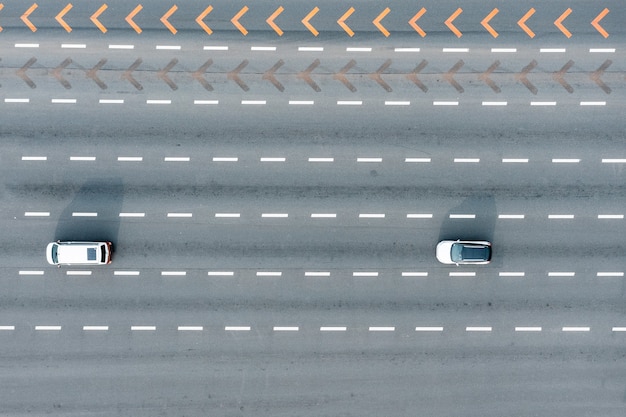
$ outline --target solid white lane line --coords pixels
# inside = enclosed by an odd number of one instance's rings
[[[115,271],[114,272],[114,276],[138,276],[140,275],[140,271],[122,270],[117,270]]]
[[[276,51],[277,48],[272,46],[251,46],[251,51]]]
[[[428,272],[402,272],[402,277],[426,277],[428,276]]]
[[[131,327],[131,331],[154,331],[156,330],[156,326],[146,326],[134,325],[132,326]]]
[[[213,157],[212,160],[214,162],[238,162],[238,157]]]
[[[455,53],[460,52],[464,53],[469,52],[469,48],[444,48],[443,47],[442,52],[447,53]]]
[[[320,326],[320,331],[325,332],[343,332],[347,331],[347,327],[343,326],[322,326],[321,328]]]
[[[0,326],[0,331],[15,330],[15,326],[7,325],[2,325],[4,326]]]
[[[266,100],[242,100],[241,103],[243,105],[264,105],[266,104]]]
[[[626,327],[612,327],[612,332],[626,332]]]
[[[482,104],[482,106],[507,106],[508,104],[508,102],[504,101],[483,101]]]
[[[552,163],[578,163],[582,160],[578,158],[553,158],[552,161]]]
[[[363,104],[363,102],[361,101],[356,101],[342,100],[338,100],[337,103],[337,105],[345,105],[350,106],[354,105],[359,106]]]
[[[370,332],[391,332],[395,331],[395,327],[391,326],[370,326],[369,329]]]
[[[61,48],[64,49],[84,49],[86,48],[86,44],[61,44]]]
[[[356,271],[351,275],[354,277],[378,277],[379,273],[377,272],[366,272],[360,271],[362,272]]]
[[[252,327],[248,326],[225,326],[225,331],[250,331]]]
[[[590,48],[589,51],[591,53],[615,53],[616,49],[614,48]]]
[[[288,213],[262,213],[261,216],[263,218],[288,218]]]
[[[469,326],[467,327],[466,328],[466,332],[490,332],[492,331],[492,327],[486,326]]]
[[[198,99],[194,100],[194,102],[195,105],[215,105],[219,104],[219,100],[199,100]]]
[[[76,104],[78,100],[74,99],[51,99],[51,103],[56,104]]]
[[[588,332],[590,331],[590,327],[580,326],[582,327],[563,327],[562,330],[564,332]]]
[[[134,45],[128,44],[109,44],[108,47],[110,49],[121,49],[130,50],[134,49]]]
[[[607,158],[603,158],[602,161],[602,163],[626,163],[626,158],[618,159]]]
[[[186,276],[186,271],[161,271],[161,276]]]
[[[26,217],[48,217],[50,216],[50,212],[25,212],[24,215]]]
[[[599,219],[624,219],[624,215],[622,214],[600,214],[596,217]]]
[[[234,276],[234,271],[208,271],[208,276]]]
[[[311,216],[311,218],[336,218],[338,214],[334,213],[312,213]]]
[[[161,100],[163,99],[148,99],[150,100],[146,100],[146,104],[165,105],[171,104],[171,100],[167,99]]]
[[[405,158],[405,162],[410,163],[429,163],[431,162],[431,158]]]
[[[373,48],[369,47],[347,47],[346,50],[348,52],[371,52]]]
[[[494,53],[513,53],[517,52],[517,48],[491,48],[491,52]]]
[[[84,331],[107,331],[109,330],[109,326],[94,326],[87,325],[83,326],[83,328]]]
[[[566,48],[540,48],[540,53],[564,53],[566,52]]]
[[[497,216],[500,219],[524,219],[526,215],[522,214],[501,214]]]
[[[298,47],[298,51],[303,52],[322,52],[324,51],[324,47]]]
[[[385,218],[385,214],[383,213],[360,213],[359,216],[359,218]]]
[[[168,212],[167,215],[168,218],[191,218],[193,215],[193,213],[188,213],[172,212]]]
[[[596,276],[599,277],[622,277],[624,276],[624,272],[597,272]]]
[[[581,101],[580,104],[580,106],[604,106],[606,105],[606,101]]]
[[[44,275],[44,271],[42,270],[21,270],[17,273],[20,275],[25,275],[30,276],[35,275],[39,276]]]
[[[260,162],[286,162],[286,158],[284,157],[261,157],[260,160]]]
[[[334,162],[334,158],[330,157],[329,158],[321,157],[310,157],[309,159],[308,157],[308,162]]]
[[[522,272],[499,272],[499,276],[504,277],[524,277],[526,273]]]
[[[410,213],[406,215],[407,218],[424,219],[429,219],[433,217],[433,214],[431,213]]]
[[[164,162],[190,162],[190,157],[164,157]]]
[[[299,327],[297,326],[274,326],[273,329],[273,331],[281,332],[280,331],[295,332],[299,331]]]
[[[532,106],[556,106],[557,102],[555,101],[531,101],[530,104]]]
[[[203,331],[203,326],[178,326],[178,331]]]
[[[456,163],[479,163],[481,159],[477,158],[454,158],[453,162],[454,161]]]
[[[181,46],[179,45],[156,45],[156,50],[181,50]]]
[[[257,271],[256,274],[256,276],[273,276],[278,277],[282,276],[282,272],[278,271]]]
[[[215,213],[215,217],[218,218],[238,218],[242,215],[239,213]]]
[[[502,161],[504,163],[528,163],[530,159],[526,158],[503,158]]]
[[[307,271],[306,273],[305,271],[305,276],[312,277],[328,277],[330,276],[330,272],[324,271]]]
[[[548,276],[551,277],[571,277],[575,276],[575,272],[560,272],[556,271],[558,272],[548,272]]]
[[[409,106],[411,102],[409,101],[386,101],[383,103],[387,106]]]
[[[433,105],[436,106],[458,106],[459,102],[457,101],[433,101]]]
[[[394,47],[394,52],[420,52],[420,48],[402,47],[396,47],[395,49]]]
[[[441,326],[423,326],[421,327],[416,327],[415,330],[417,332],[442,332],[444,328]]]
[[[314,101],[312,100],[289,100],[289,104],[292,105],[314,105]]]
[[[39,48],[39,44],[37,43],[17,43],[13,46],[15,46],[15,48]]]
[[[451,214],[450,213],[449,218],[454,219],[475,219],[476,215],[474,214]]]
[[[51,325],[53,326],[43,325],[37,325],[36,327],[35,325],[35,330],[42,331],[60,331],[62,328],[62,326],[57,326]]]
[[[124,99],[99,99],[99,103],[102,104],[124,104]]]
[[[143,161],[143,157],[127,157],[119,156],[117,159],[117,161],[122,162],[139,162]]]
[[[230,47],[226,46],[216,46],[206,45],[208,46],[203,46],[203,50],[218,51],[228,51]]]
[[[476,276],[476,272],[449,272],[449,276],[452,277],[474,277]]]
[[[66,271],[66,275],[70,276],[74,275],[79,276],[88,276],[92,275],[92,271],[86,270],[68,270],[70,271]]]
[[[575,216],[572,214],[550,214],[548,217],[548,219],[574,219]]]
[[[6,103],[29,103],[29,98],[5,98],[4,101]]]
[[[97,157],[93,156],[71,156],[70,159],[70,161],[95,161]]]
[[[143,212],[121,212],[120,214],[119,212],[119,217],[145,217],[145,213]]]
[[[542,331],[542,327],[515,327],[515,331],[518,332],[540,332]]]
[[[73,212],[72,215],[74,217],[97,217],[97,212]]]

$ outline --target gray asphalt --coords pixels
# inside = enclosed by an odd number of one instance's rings
[[[240,21],[250,32],[244,38],[229,21],[245,4],[217,1],[205,21],[215,32],[206,36],[194,20],[205,7],[182,4],[169,21],[180,31],[172,36],[158,19],[174,4],[152,1],[134,19],[144,32],[137,36],[123,19],[136,5],[110,1],[100,20],[110,31],[102,35],[88,19],[101,4],[75,4],[65,17],[74,30],[68,35],[53,18],[67,2],[44,2],[30,16],[38,31],[33,34],[19,18],[30,5],[6,0],[0,15],[0,146],[2,250],[0,254],[0,350],[2,357],[0,411],[3,415],[342,416],[530,416],[623,416],[626,409],[624,276],[605,276],[625,270],[624,219],[602,219],[597,216],[626,214],[624,163],[603,163],[603,159],[625,158],[624,11],[621,2],[556,1],[545,4],[488,2],[292,3],[275,21],[286,33],[279,38],[264,21],[280,4],[256,1]],[[107,239],[115,243],[114,263],[103,268],[49,267],[42,252],[47,242],[57,239]],[[458,237],[489,239],[494,243],[494,263],[485,267],[443,267],[433,258],[437,240]],[[500,11],[491,24],[501,35],[494,40],[479,23],[496,6]],[[392,12],[382,21],[392,34],[386,39],[370,22],[387,6]],[[316,38],[299,22],[315,5],[321,9],[311,22],[321,33]],[[422,6],[428,10],[418,23],[428,34],[423,39],[406,23]],[[464,34],[459,40],[442,23],[460,6],[464,10],[454,23]],[[568,40],[552,23],[568,7],[574,11],[563,23],[574,34]],[[611,11],[600,23],[611,35],[605,40],[589,23],[605,7]],[[346,21],[356,34],[350,39],[335,21],[353,5],[356,12]],[[532,6],[537,12],[526,22],[537,35],[531,40],[516,23]],[[319,91],[303,79],[301,72],[315,63],[311,76]],[[534,61],[528,87],[518,75]],[[498,92],[480,76],[497,62],[491,77]],[[100,62],[99,83],[85,75]],[[462,90],[444,76],[454,65],[461,65],[453,78]],[[229,45],[229,51],[204,51],[206,45]],[[201,82],[192,74],[211,59]],[[86,49],[63,49],[62,43],[86,43]],[[324,51],[298,52],[299,46],[324,46]],[[589,48],[616,48],[616,53],[590,53]],[[421,63],[420,86],[409,76]],[[250,46],[277,46],[276,51],[251,51]],[[568,65],[563,78],[571,92],[553,74]],[[347,47],[372,47],[372,52],[346,52]],[[420,52],[393,52],[396,47],[420,47]],[[114,50],[109,44],[132,44],[133,50]],[[494,53],[490,48],[518,48],[516,53]],[[242,64],[239,84],[228,74]],[[157,50],[156,45],[181,45],[181,50]],[[361,106],[338,106],[337,101],[363,101]],[[386,106],[385,101],[411,101],[409,106]],[[457,106],[433,106],[434,101],[459,101]],[[540,48],[567,48],[565,53],[539,52]],[[122,75],[134,64],[134,84]],[[76,99],[76,104],[52,104],[52,99]],[[467,47],[469,52],[441,52],[448,47]],[[263,218],[264,213],[287,213],[287,218]],[[386,64],[380,84],[371,76]],[[194,105],[194,100],[219,100],[219,104]],[[485,101],[507,101],[507,106],[484,106]],[[454,214],[475,214],[475,219],[451,219]],[[499,215],[524,214],[524,219],[499,219]],[[34,42],[39,48],[16,48],[14,44]],[[93,156],[96,161],[71,161],[74,156]],[[140,157],[142,162],[121,162],[117,157]],[[187,157],[189,162],[166,162],[166,157]],[[97,217],[75,217],[75,212],[97,212]],[[280,63],[272,83],[266,71]],[[242,100],[266,100],[266,105],[242,104]],[[505,163],[506,158],[527,158],[527,163]],[[314,218],[313,213],[335,213],[335,218]],[[475,163],[454,162],[454,158],[479,158]],[[240,213],[238,218],[216,217],[216,213]],[[191,213],[191,218],[168,217],[168,213]],[[120,213],[144,213],[146,217],[120,217]],[[407,218],[407,214],[432,214],[432,218]],[[220,157],[236,157],[238,162],[215,162]],[[148,104],[146,100],[171,100],[171,104]],[[555,106],[531,106],[531,102],[554,102]],[[311,162],[308,158],[333,158],[333,162]],[[554,163],[555,159],[578,159],[578,163]],[[568,214],[575,218],[556,220],[548,216]],[[124,100],[124,104],[100,104],[102,100]],[[582,106],[580,102],[606,102],[601,106]],[[346,83],[337,76],[347,64]],[[427,158],[429,162],[406,162],[406,158]],[[380,158],[380,162],[359,162],[358,158]],[[293,101],[315,101],[312,105],[288,104]],[[363,218],[364,214],[384,214],[384,218]],[[261,158],[278,158],[285,162],[262,162]],[[167,79],[158,73],[171,64]],[[67,274],[88,270],[91,276]],[[108,326],[90,331],[83,326]]]

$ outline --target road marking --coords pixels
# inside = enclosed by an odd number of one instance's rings
[[[84,331],[107,331],[109,330],[109,326],[94,326],[87,325],[83,326],[83,328]]]
[[[260,160],[260,162],[285,162],[287,158],[283,157],[261,157]]]
[[[359,218],[385,218],[385,214],[383,213],[359,213]]]
[[[504,163],[528,163],[530,159],[526,158],[503,158],[502,161]]]
[[[358,106],[362,105],[363,102],[361,101],[353,101],[339,100],[338,102],[337,100],[337,105],[347,105],[349,106],[354,105]]]
[[[61,44],[61,48],[66,49],[84,49],[86,48],[86,44]]]
[[[203,46],[203,50],[208,51],[206,50],[215,51],[228,51],[230,47],[226,46],[216,46],[206,45],[208,46]]]
[[[395,331],[395,327],[390,326],[386,327],[376,326],[370,326],[369,329],[370,332],[393,332]]]
[[[445,46],[442,50],[442,52],[447,53],[460,53],[458,52],[464,53],[469,52],[469,48],[445,48]]]
[[[547,102],[539,101],[531,101],[530,104],[532,106],[556,106],[557,102],[555,101],[545,101]]]
[[[279,331],[277,332],[284,331],[291,332],[295,331],[295,332],[299,331],[299,327],[297,326],[274,326],[273,329],[273,331]]]
[[[626,163],[626,159],[619,159],[603,158],[602,161],[602,163]]]
[[[492,331],[492,327],[481,327],[469,326],[467,327],[466,328],[466,332],[490,332]]]
[[[364,157],[360,158],[357,158],[357,162],[364,163],[378,163],[382,162],[382,158],[375,158]]]
[[[72,215],[74,217],[97,217],[97,212],[73,212]]]
[[[303,52],[322,52],[324,51],[324,47],[298,47],[298,51]]]
[[[409,101],[386,101],[383,103],[387,106],[409,106],[411,102]]]
[[[45,156],[22,156],[22,161],[47,161],[47,157]]]
[[[475,219],[476,215],[474,214],[451,214],[450,213],[449,218],[454,219]]]
[[[615,53],[616,49],[614,48],[590,48],[589,51],[591,53]]]
[[[164,157],[164,162],[188,162],[190,161],[190,157]]]
[[[551,277],[571,277],[575,276],[575,272],[548,272],[548,276]]]
[[[74,99],[51,99],[51,103],[56,104],[76,104],[78,100]]]
[[[308,158],[308,162],[334,162],[334,158],[313,157],[309,157],[311,158]]]
[[[93,156],[71,156],[70,159],[70,161],[95,161],[97,157]]]
[[[626,327],[612,327],[612,332],[626,332]]]
[[[501,214],[497,216],[500,219],[524,219],[526,215],[522,214]]]
[[[256,274],[256,276],[273,276],[278,277],[282,276],[282,272],[278,271],[257,271]]]
[[[261,216],[263,218],[288,218],[288,213],[262,213]]]
[[[624,215],[622,214],[616,214],[618,215],[610,214],[600,214],[596,217],[599,219],[624,219]]]
[[[406,215],[407,218],[424,219],[429,219],[433,217],[433,214],[431,213],[410,213]]]
[[[114,276],[138,276],[140,275],[140,271],[131,271],[117,270],[115,271],[114,272]]]
[[[596,276],[599,277],[622,277],[624,276],[624,272],[597,272]]]
[[[312,213],[311,216],[311,218],[336,218],[338,214],[334,213]]]
[[[234,276],[234,271],[208,271],[208,276]]]
[[[514,48],[491,48],[491,52],[494,53],[516,53],[518,49]]]
[[[219,100],[194,100],[194,104],[197,105],[215,105],[219,104]]]
[[[48,217],[50,216],[50,212],[25,212],[24,215],[26,217]]]
[[[507,106],[508,104],[508,102],[504,101],[483,101],[482,104],[484,106]]]
[[[564,332],[588,332],[590,331],[590,327],[563,327],[562,330]]]
[[[193,215],[193,213],[188,213],[172,212],[168,212],[167,215],[168,218],[191,218]]]
[[[66,271],[66,275],[71,276],[75,275],[80,276],[90,276],[92,273],[92,271],[84,270],[68,270],[70,271]]]
[[[502,277],[524,277],[526,273],[522,272],[499,272],[499,276]]]
[[[35,325],[35,330],[42,331],[60,331],[62,328],[62,326],[57,326],[51,325],[53,326],[43,325],[37,325],[36,327]]]
[[[139,326],[133,325],[135,326],[131,326],[131,331],[154,331],[156,330],[156,326]]]
[[[15,46],[15,48],[39,48],[40,45],[37,43],[16,43]]]
[[[379,273],[377,272],[360,272],[356,271],[351,275],[354,277],[378,277]]]
[[[6,103],[29,103],[29,98],[5,98],[4,101]]]
[[[425,327],[416,327],[415,330],[417,332],[442,332],[444,328],[439,326],[427,326]]]
[[[515,327],[515,331],[518,332],[540,332],[542,331],[542,327]]]
[[[606,105],[606,101],[581,101],[580,104],[580,106],[604,106]]]
[[[431,162],[431,158],[405,158],[405,162],[410,163],[429,163]]]
[[[117,158],[117,161],[124,162],[139,162],[143,161],[143,157],[121,157],[121,156]]]
[[[402,47],[396,47],[398,48],[394,48],[394,52],[420,52],[420,48]]]
[[[582,160],[581,159],[571,158],[572,159],[562,158],[553,158],[552,161],[552,163],[578,163]]]
[[[574,215],[570,214],[551,214],[547,217],[550,219],[574,219]]]
[[[241,214],[239,213],[215,213],[215,217],[218,218],[239,218]]]
[[[178,326],[178,331],[203,331],[203,326]]]
[[[42,270],[20,270],[17,275],[38,276],[44,275],[44,271]]]
[[[134,49],[134,45],[130,44],[109,44],[108,47],[110,49],[119,49],[130,50]]]
[[[457,101],[434,101],[433,104],[435,106],[458,106],[459,102]]]
[[[251,327],[249,326],[225,326],[225,331],[250,331]]]
[[[156,45],[156,50],[181,50],[181,46],[179,45]]]
[[[566,48],[540,48],[540,53],[564,53],[566,52]]]
[[[402,272],[401,276],[404,277],[426,277],[428,276],[428,272]]]
[[[186,271],[161,271],[161,276],[186,276]]]
[[[212,160],[214,162],[238,162],[238,157],[213,157]]]
[[[324,271],[307,271],[309,272],[305,272],[305,276],[314,277],[328,277],[330,276],[330,272]]]
[[[452,277],[474,277],[476,276],[476,272],[449,272],[449,276]]]
[[[242,100],[241,103],[243,105],[264,105],[266,104],[266,100]]]
[[[5,330],[3,331],[11,330],[15,330],[15,326],[10,326],[10,325],[8,326],[0,326],[0,330]]]
[[[477,158],[454,158],[453,162],[454,161],[456,163],[479,163],[481,159]]]
[[[313,100],[307,101],[290,100],[288,105],[314,105],[314,101]]]
[[[119,217],[145,217],[145,213],[143,212],[120,212],[119,215]]]
[[[124,104],[124,99],[100,99],[99,102],[99,104]]]
[[[171,104],[171,100],[165,100],[154,99],[150,100],[146,100],[146,104],[153,104],[158,105]]]
[[[320,326],[320,331],[325,332],[343,332],[347,331],[347,327],[343,326],[322,326],[321,328]]]
[[[250,49],[252,51],[276,51],[277,48],[276,47],[256,46],[251,46]]]
[[[371,52],[373,48],[369,47],[347,47],[346,50],[348,52]]]

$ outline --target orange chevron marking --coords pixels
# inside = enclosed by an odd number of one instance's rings
[[[63,19],[63,18],[67,12],[73,8],[71,7],[73,7],[71,3],[68,3],[55,17],[55,19],[68,33],[72,31],[72,29]]]
[[[372,23],[382,32],[385,37],[388,37],[391,33],[380,23],[385,16],[390,12],[390,8],[388,7],[382,12],[374,19]]]
[[[531,8],[517,23],[522,29],[530,38],[534,38],[535,34],[525,23],[535,12],[535,8]]]
[[[231,23],[245,36],[248,32],[239,21],[239,20],[249,9],[246,5],[231,19]]]
[[[499,11],[496,7],[481,21],[481,25],[495,38],[499,36],[498,32],[493,29],[489,23],[489,22]]]
[[[605,38],[606,38],[610,35],[606,31],[599,23],[609,12],[609,8],[605,8],[591,23],[592,26]]]
[[[345,22],[354,12],[356,10],[352,7],[337,20],[337,22],[341,28],[342,27],[347,34],[351,37],[355,34],[354,33],[351,29]]]
[[[105,4],[103,4],[90,18],[91,21],[99,28],[102,33],[106,33],[107,32],[107,28],[98,20],[98,17],[106,10],[108,6]]]
[[[452,22],[461,14],[463,10],[459,8],[444,22],[447,27],[459,38],[462,36],[462,33],[454,26]]]
[[[203,20],[213,9],[213,8],[210,4],[195,20],[198,25],[210,36],[213,32]]]
[[[568,8],[559,18],[554,21],[554,25],[565,34],[566,37],[569,38],[572,36],[571,32],[561,23],[571,14],[572,10],[571,8]]]
[[[281,5],[275,12],[266,19],[266,21],[271,28],[280,36],[284,35],[281,29],[274,21],[284,10],[284,9]]]
[[[35,32],[37,29],[28,18],[30,15],[38,6],[35,2],[24,14],[20,17],[23,22],[29,27],[32,32]]]
[[[1,2],[0,5],[0,10],[2,10],[4,6]],[[0,33],[3,29],[2,26],[0,26]]]
[[[141,4],[140,4],[125,18],[126,22],[139,34],[143,31],[142,30],[133,20],[133,19],[142,9],[143,8]]]
[[[408,22],[411,27],[423,37],[425,37],[426,33],[421,27],[416,24],[416,21],[422,17],[426,12],[426,10],[423,6],[422,9],[419,11],[417,13],[412,19]]]
[[[160,21],[169,29],[172,34],[176,34],[177,32],[176,28],[171,24],[168,20],[177,10],[178,9],[176,5],[173,5],[160,19]]]
[[[316,7],[310,11],[302,20],[303,25],[315,36],[318,36],[319,32],[308,22],[319,12],[319,7]]]

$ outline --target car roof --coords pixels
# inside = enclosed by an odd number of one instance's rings
[[[69,244],[58,243],[57,258],[59,263],[99,263],[98,251],[101,245],[100,243],[82,242],[73,242]],[[89,249],[95,250],[96,259],[89,259],[88,254]]]

